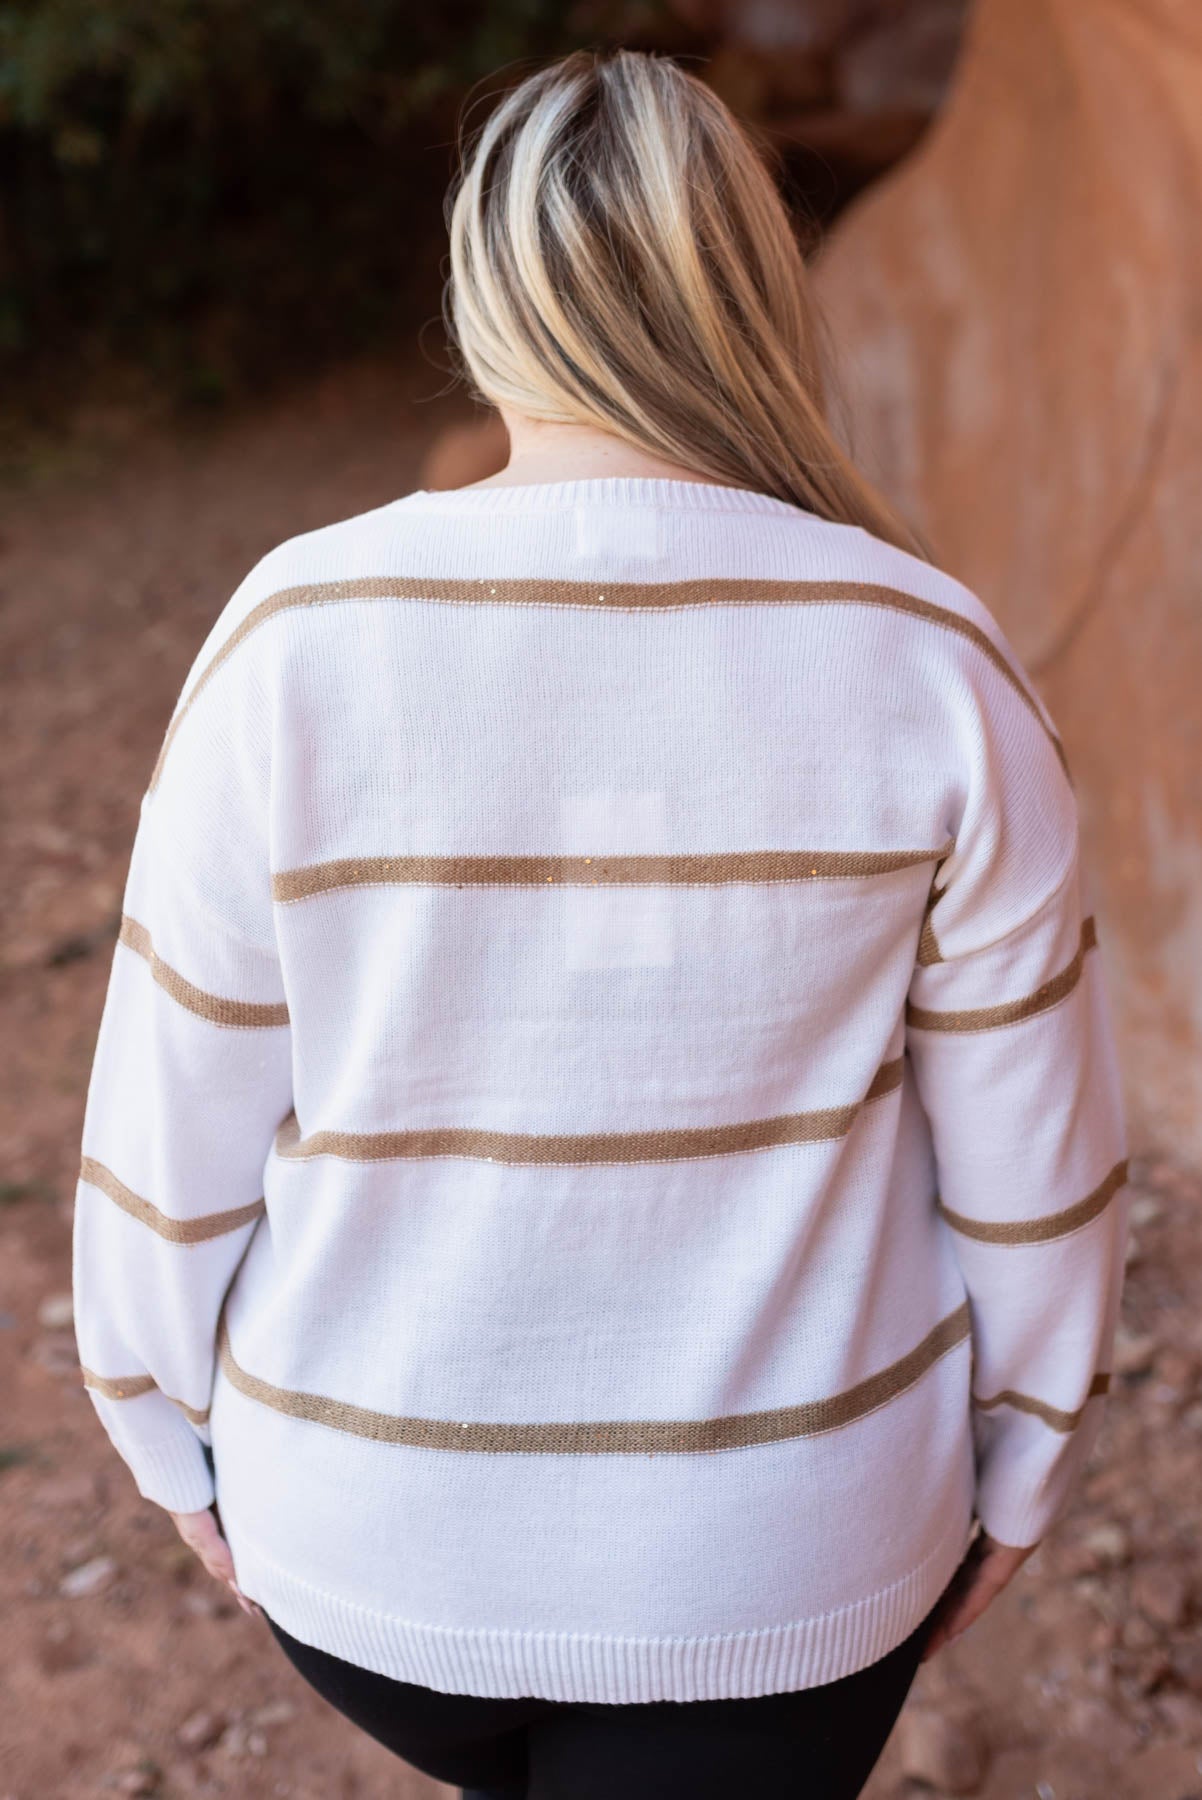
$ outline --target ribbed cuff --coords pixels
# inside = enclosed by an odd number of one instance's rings
[[[130,1469],[141,1496],[173,1512],[188,1512],[206,1510],[215,1499],[215,1487],[199,1438],[188,1423],[181,1419],[179,1431],[147,1442],[114,1439],[115,1447]]]
[[[1089,1397],[1087,1409],[1077,1427],[1044,1464],[1033,1469],[1029,1443],[1026,1456],[1020,1460],[1018,1435],[1011,1439],[1012,1453],[1007,1455],[1008,1439],[996,1443],[978,1476],[975,1511],[988,1535],[1002,1545],[1019,1548],[1032,1547],[1043,1539],[1066,1510],[1096,1442],[1105,1411],[1106,1395],[1099,1394]]]

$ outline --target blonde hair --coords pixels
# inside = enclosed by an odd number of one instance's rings
[[[447,200],[451,258],[443,314],[473,383],[484,399],[536,419],[592,425],[723,484],[761,491],[915,550],[916,541],[855,466],[827,424],[824,336],[791,217],[753,139],[709,88],[665,56],[622,50],[576,52],[530,75],[503,97],[465,151]]]

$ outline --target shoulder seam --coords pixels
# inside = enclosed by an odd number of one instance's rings
[[[934,962],[945,963],[959,963],[990,951],[1033,924],[1048,910],[1061,902],[1067,888],[1075,876],[1080,879],[1082,868],[1079,832],[1074,831],[1066,865],[1057,878],[1054,886],[1031,912],[986,943],[961,952],[953,951],[949,954],[940,946],[938,956],[918,960],[920,968]],[[948,883],[935,894],[931,906],[948,891]]]

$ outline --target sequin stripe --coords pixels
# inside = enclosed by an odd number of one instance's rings
[[[740,1449],[823,1433],[849,1424],[899,1397],[945,1354],[970,1336],[970,1312],[967,1300],[939,1322],[912,1350],[867,1378],[832,1396],[762,1411],[695,1420],[665,1420],[509,1423],[458,1421],[384,1413],[322,1395],[279,1387],[249,1372],[233,1357],[224,1310],[218,1326],[218,1358],[225,1377],[243,1396],[286,1415],[382,1443],[430,1449],[507,1454],[685,1454]]]
[[[147,1226],[167,1241],[182,1245],[194,1245],[231,1232],[256,1219],[265,1212],[265,1199],[261,1197],[249,1204],[188,1219],[170,1217],[149,1201],[132,1191],[109,1169],[95,1158],[85,1155],[81,1160],[80,1179],[98,1189],[125,1212]]]
[[[194,985],[162,959],[155,950],[148,928],[129,915],[123,913],[118,940],[145,960],[155,981],[170,997],[187,1010],[215,1024],[235,1028],[263,1028],[283,1026],[290,1022],[286,1003],[264,1003],[235,1000],[214,995]]]
[[[930,1010],[908,1003],[906,1009],[906,1025],[921,1030],[966,1033],[1000,1028],[1036,1016],[1057,1005],[1073,991],[1081,977],[1087,952],[1097,946],[1096,923],[1092,915],[1082,923],[1078,948],[1072,960],[1061,970],[1032,993],[1016,1000],[989,1007],[955,1011]]]
[[[294,1114],[280,1127],[275,1140],[276,1155],[288,1161],[327,1156],[358,1162],[459,1157],[528,1166],[620,1164],[667,1161],[734,1154],[794,1144],[818,1142],[846,1136],[863,1105],[895,1090],[902,1083],[904,1057],[881,1067],[862,1101],[805,1112],[713,1126],[660,1129],[651,1131],[574,1134],[515,1133],[467,1127],[436,1127],[362,1134],[321,1129],[302,1137]]]
[[[1098,1372],[1093,1378],[1087,1391],[1086,1402],[1073,1411],[1062,1410],[1033,1396],[1011,1389],[1005,1389],[987,1398],[972,1396],[973,1405],[982,1410],[989,1410],[1004,1405],[1037,1417],[1057,1432],[1068,1433],[1075,1429],[1083,1418],[1088,1400],[1109,1392],[1111,1377],[1109,1372]]]
[[[152,1391],[163,1392],[150,1375],[139,1375],[122,1378],[103,1377],[86,1367],[81,1365],[84,1386],[95,1390],[107,1399],[116,1400],[131,1399]],[[164,1393],[164,1397],[178,1407],[192,1423],[198,1425],[206,1423],[209,1417],[209,1409],[195,1409],[184,1402]]]
[[[153,791],[160,778],[168,750],[185,715],[208,682],[240,644],[272,616],[291,609],[368,600],[427,601],[431,603],[558,606],[615,611],[658,611],[710,605],[749,605],[863,604],[887,608],[952,631],[974,645],[1018,695],[1048,738],[1071,785],[1072,779],[1061,740],[1048,725],[1025,681],[990,637],[974,622],[936,604],[882,584],[843,580],[797,582],[751,578],[692,579],[669,583],[599,583],[533,578],[507,579],[397,576],[360,577],[285,588],[254,606],[215,653],[178,704],[166,732],[147,791]]]
[[[1115,1193],[1127,1182],[1128,1163],[1124,1160],[1118,1163],[1098,1186],[1082,1200],[1063,1210],[1026,1220],[992,1221],[974,1219],[948,1208],[940,1201],[936,1202],[938,1212],[956,1232],[981,1242],[1000,1245],[1026,1245],[1050,1241],[1068,1234],[1089,1223],[1102,1212]]]
[[[278,872],[272,876],[272,898],[285,904],[344,888],[371,885],[495,886],[702,885],[793,882],[820,879],[855,879],[899,871],[946,855],[950,845],[940,849],[878,852],[830,851],[771,851],[682,854],[566,855],[460,855],[384,856],[340,859]]]

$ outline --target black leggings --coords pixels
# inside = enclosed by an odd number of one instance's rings
[[[310,1685],[341,1713],[412,1766],[441,1781],[465,1787],[464,1800],[688,1800],[731,1800],[731,1796],[754,1793],[768,1800],[852,1800],[859,1795],[890,1734],[913,1681],[934,1608],[908,1637],[878,1661],[842,1679],[807,1689],[755,1697],[684,1702],[586,1703],[449,1694],[370,1672],[292,1638],[269,1616],[267,1622],[285,1654]]]

